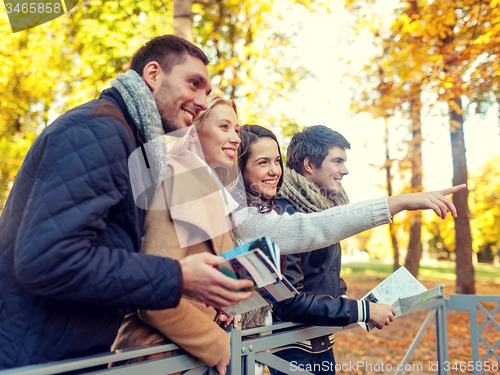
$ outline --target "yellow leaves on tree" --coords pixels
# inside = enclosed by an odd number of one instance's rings
[[[173,2],[169,0],[90,0],[81,3],[64,16],[35,28],[12,34],[6,14],[0,12],[0,35],[2,42],[0,53],[0,132],[3,142],[11,141],[9,151],[2,147],[0,154],[0,187],[6,190],[17,169],[17,163],[7,162],[15,154],[20,161],[24,156],[25,144],[34,138],[26,132],[32,131],[36,134],[56,115],[98,96],[116,74],[127,71],[131,55],[144,43],[155,36],[173,32]],[[207,54],[212,63],[209,67],[214,86],[228,97],[239,100],[242,117],[264,124],[280,124],[294,129],[294,121],[284,116],[274,116],[264,111],[275,98],[285,98],[296,89],[297,82],[309,74],[294,58],[284,59],[285,54],[295,51],[290,43],[290,34],[283,34],[273,25],[283,19],[282,14],[290,8],[297,7],[313,12],[329,10],[329,1],[296,0],[291,2],[275,1],[227,0],[207,2],[195,0],[192,7],[195,41]],[[257,119],[258,113],[265,113]]]
[[[1,19],[0,24],[0,34],[2,41],[2,47],[0,51],[0,102],[2,109],[0,113],[0,206],[1,208],[19,167],[29,147],[39,132],[47,125],[49,117],[49,111],[56,109],[58,96],[61,88],[54,83],[64,75],[64,68],[68,63],[68,59],[64,52],[64,35],[59,32],[61,25],[60,18],[49,23],[18,33],[12,33],[6,19]]]
[[[195,32],[197,39],[211,60],[209,68],[214,88],[229,98],[238,99],[239,112],[246,121],[253,120],[267,126],[285,121],[284,126],[290,125],[293,130],[293,120],[288,121],[287,117],[274,116],[266,111],[270,104],[277,99],[284,100],[295,90],[299,81],[308,75],[308,71],[297,63],[298,59],[290,41],[291,33],[279,30],[282,14],[298,6],[312,12],[327,8],[327,2],[303,0],[291,2],[271,1],[225,0],[214,3],[209,3],[202,7],[194,6],[199,13],[194,19]]]
[[[491,245],[500,243],[500,172],[498,168],[500,164],[500,154],[492,154],[487,161],[478,174],[471,176],[470,198],[471,204],[471,225],[473,232],[473,248],[477,253],[484,247],[490,247]]]

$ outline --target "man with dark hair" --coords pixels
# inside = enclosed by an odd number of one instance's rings
[[[204,52],[193,44],[181,38],[170,35],[164,35],[152,39],[143,46],[138,49],[136,53],[132,56],[130,64],[130,69],[134,70],[141,75],[146,64],[153,60],[158,62],[165,73],[169,73],[175,65],[182,64],[187,56],[191,56],[200,59],[205,65],[209,65],[209,61]]]
[[[295,133],[287,150],[286,162],[286,166],[302,174],[303,162],[307,158],[316,166],[320,167],[325,158],[328,154],[331,148],[336,147],[346,150],[350,150],[350,143],[339,133],[325,126],[319,125],[306,128],[301,132]]]
[[[328,247],[306,253],[287,255],[286,277],[301,293],[294,298],[275,304],[273,311],[276,319],[316,325],[333,325],[344,326],[357,322],[371,322],[380,329],[387,325],[394,319],[395,311],[390,305],[371,303],[349,299],[345,295],[347,288],[344,280],[340,278],[341,258],[340,243]],[[283,183],[277,203],[281,213],[287,212],[291,214],[298,212],[308,213],[319,212],[334,206],[348,204],[348,199],[342,187],[342,179],[349,173],[345,165],[347,158],[345,150],[350,148],[350,144],[341,134],[321,125],[309,127],[294,135],[287,150],[286,166]],[[335,374],[335,361],[332,348],[334,335],[321,337],[304,342],[293,344],[278,350],[273,354],[316,374]],[[282,374],[272,368],[273,375]]]
[[[175,36],[167,35],[152,39],[132,58],[135,68],[117,76],[99,98],[76,108],[61,116],[37,137],[21,166],[0,218],[0,369],[91,355],[109,350],[127,309],[163,309],[177,306],[182,293],[217,307],[229,305],[251,296],[234,290],[251,286],[252,282],[230,279],[213,268],[222,258],[207,253],[199,254],[178,261],[139,253],[146,210],[139,206],[138,197],[143,191],[136,191],[134,187],[158,186],[166,171],[166,151],[163,133],[191,126],[194,118],[207,107],[207,96],[211,90],[206,57],[199,48]],[[135,173],[129,165],[133,153],[142,157],[145,173]],[[144,175],[157,177],[147,181],[142,181]]]

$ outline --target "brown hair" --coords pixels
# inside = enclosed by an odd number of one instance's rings
[[[303,174],[302,167],[306,156],[314,163],[315,167],[320,168],[331,147],[339,147],[345,150],[350,149],[350,143],[339,133],[323,125],[315,125],[304,128],[302,131],[295,133],[291,140],[287,150],[286,167],[293,169],[298,173]]]
[[[172,35],[162,35],[151,39],[136,52],[131,58],[130,69],[135,70],[141,77],[143,74],[143,69],[149,62],[154,61],[158,62],[164,72],[169,73],[175,65],[182,64],[187,55],[199,58],[206,66],[210,62],[204,52],[199,48],[193,44],[179,37]]]
[[[244,171],[249,157],[251,153],[251,145],[259,139],[266,137],[273,139],[277,145],[280,158],[280,165],[282,172],[284,171],[282,157],[280,147],[277,138],[272,131],[259,125],[254,125],[246,124],[240,128],[240,136],[241,142],[238,149],[238,164],[242,175],[244,176]],[[254,191],[244,180],[247,197],[248,205],[258,207],[261,212],[268,212],[274,209],[275,203],[275,197],[270,198],[263,196],[258,192]],[[283,173],[282,173],[277,185],[277,193],[281,187],[283,180]]]

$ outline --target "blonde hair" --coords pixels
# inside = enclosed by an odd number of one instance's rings
[[[210,95],[207,99],[207,110],[201,111],[199,115],[194,119],[193,126],[197,129],[201,129],[205,120],[208,116],[213,108],[217,105],[221,104],[225,104],[231,107],[234,111],[238,117],[238,114],[236,105],[233,100],[229,100],[217,95]]]
[[[207,117],[215,106],[222,104],[230,106],[238,117],[238,114],[236,105],[233,100],[229,100],[217,95],[210,95],[207,99],[207,109],[200,112],[198,116],[193,120],[193,125],[187,128],[175,131],[167,139],[167,146],[168,154],[173,156],[181,154],[187,150],[189,146],[189,139],[195,129],[201,129]],[[234,161],[238,161],[236,157]]]
[[[167,149],[168,155],[173,156],[183,154],[189,147],[190,143],[190,139],[195,129],[198,130],[202,128],[206,119],[214,107],[218,105],[227,105],[232,108],[238,117],[237,107],[233,100],[226,99],[218,95],[210,95],[207,99],[207,109],[200,112],[198,116],[194,120],[192,126],[175,132],[176,134],[167,138]],[[226,186],[231,185],[237,179],[239,174],[237,157],[235,157],[233,164],[233,168],[215,168],[214,170],[223,184]]]

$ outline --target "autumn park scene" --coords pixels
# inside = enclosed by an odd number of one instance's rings
[[[292,135],[306,126],[322,124],[343,134],[351,143],[347,165],[349,172],[342,183],[352,203],[387,195],[434,190],[465,183],[468,187],[452,196],[459,216],[440,219],[431,211],[404,212],[394,217],[392,222],[342,241],[342,278],[347,282],[347,296],[359,299],[402,265],[428,289],[442,283],[446,299],[452,294],[500,296],[500,0],[182,0],[81,0],[66,6],[64,15],[42,24],[13,33],[6,6],[0,4],[0,206],[2,210],[26,154],[38,135],[65,111],[97,98],[115,76],[128,70],[130,56],[149,39],[161,34],[174,34],[194,43],[206,53],[213,91],[236,102],[241,124],[259,124],[278,134],[284,159]],[[423,311],[401,317],[382,330],[351,329],[336,334],[334,348],[336,362],[343,365],[355,361],[397,365],[403,358],[429,311]],[[482,307],[497,321],[490,321],[478,307],[478,325],[484,323],[478,354],[498,366],[482,373],[500,375],[500,304],[485,302]],[[449,366],[472,360],[469,313],[451,310],[447,316]],[[436,360],[435,325],[431,323],[408,363],[424,365],[408,370],[406,374],[434,374]],[[395,373],[367,367],[338,373],[361,374]],[[470,369],[457,367],[449,373],[472,374]]]

